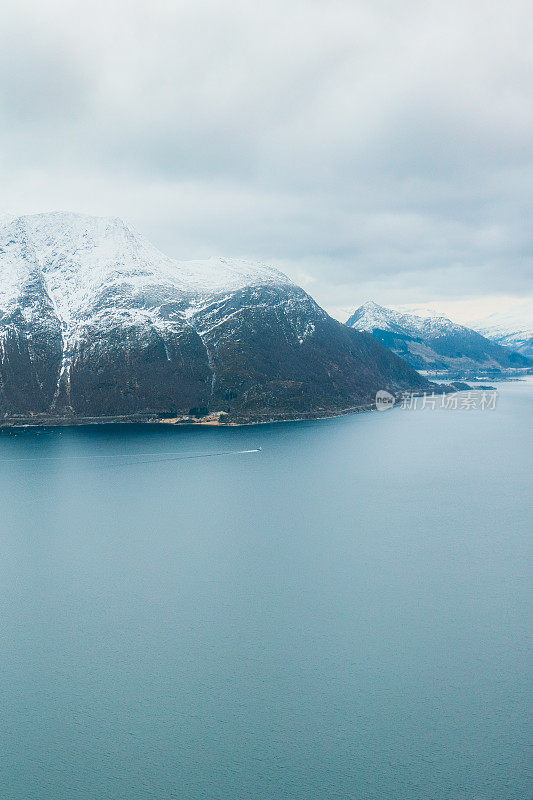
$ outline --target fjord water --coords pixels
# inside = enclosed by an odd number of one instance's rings
[[[2,800],[274,800],[528,800],[533,790],[527,758],[531,644],[527,537],[531,531],[531,440],[532,382],[502,384],[496,410],[395,410],[320,421],[226,429],[123,426],[0,433],[0,577],[1,675],[0,782]],[[258,453],[213,455],[260,447]]]

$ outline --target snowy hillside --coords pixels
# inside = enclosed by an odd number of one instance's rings
[[[14,301],[15,288],[29,271],[36,269],[44,276],[50,296],[63,319],[69,320],[84,313],[90,304],[108,288],[119,286],[141,305],[154,308],[150,301],[163,300],[177,291],[192,301],[227,290],[232,292],[250,285],[286,285],[291,283],[287,277],[273,268],[239,260],[216,259],[178,262],[165,255],[120,219],[92,217],[67,213],[52,213],[19,217],[0,224],[0,241],[3,251],[0,267],[0,309],[7,310]],[[151,295],[157,287],[157,297]]]
[[[38,414],[74,418],[225,414],[237,419],[282,418],[330,413],[370,400],[378,388],[420,386],[420,378],[408,366],[368,338],[347,329],[330,318],[302,289],[274,268],[241,260],[178,261],[165,255],[121,220],[54,212],[9,219],[0,226],[0,413],[7,417],[14,414]]]
[[[453,332],[458,333],[467,329],[462,326],[454,323],[448,318],[435,314],[424,316],[420,316],[410,313],[404,313],[388,308],[379,305],[373,301],[368,301],[355,311],[346,324],[357,329],[371,332],[376,329],[394,332],[408,333],[414,336],[423,336],[428,334],[445,336]]]
[[[471,323],[471,327],[490,339],[500,344],[508,347],[526,356],[533,357],[533,303],[529,298],[519,302],[514,303],[512,307],[491,314],[483,318],[474,319]]]
[[[415,368],[421,371],[449,373],[455,375],[472,375],[481,370],[495,372],[503,370],[525,368],[531,365],[528,359],[488,339],[470,328],[455,323],[443,316],[435,315],[420,316],[387,308],[370,301],[358,308],[346,323],[349,327],[368,332],[403,358]]]

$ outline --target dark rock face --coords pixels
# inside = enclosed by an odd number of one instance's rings
[[[369,335],[351,330],[330,318],[305,292],[275,270],[241,262],[172,262],[119,221],[53,214],[21,218],[0,229],[0,418],[7,424],[18,421],[144,420],[224,413],[226,421],[257,421],[329,415],[374,402],[376,390],[422,390],[429,384],[413,370]]]
[[[524,369],[533,366],[533,362],[524,356],[485,338],[480,334],[464,326],[458,325],[443,317],[425,319],[412,314],[403,314],[370,302],[357,309],[346,324],[353,329],[368,331],[377,340],[392,350],[417,370],[436,371],[452,374],[474,374],[480,370],[493,374],[507,370]]]
[[[210,408],[227,411],[232,418],[245,419],[282,418],[337,413],[353,406],[373,402],[378,388],[387,388],[394,391],[422,388],[426,383],[403,362],[368,336],[348,329],[328,316],[303,290],[297,287],[255,287],[242,290],[221,301],[216,300],[194,319],[209,352],[213,373],[213,381]]]
[[[12,409],[14,413],[44,413],[52,406],[62,357],[61,327],[40,279],[34,277],[21,289],[20,306],[9,313],[3,313],[0,306],[0,411]]]
[[[118,327],[114,324],[106,326],[86,328],[86,337],[79,343],[62,398],[64,407],[77,416],[125,416],[142,413],[177,416],[185,414],[195,405],[206,405],[208,401],[210,372],[204,348],[199,337],[189,326],[168,333],[164,338],[157,329],[147,326]]]

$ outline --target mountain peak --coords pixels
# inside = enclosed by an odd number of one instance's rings
[[[341,413],[352,407],[371,407],[377,390],[387,386],[392,391],[424,388],[428,382],[376,342],[333,321],[307,293],[274,268],[242,259],[217,258],[180,262],[165,255],[121,219],[57,212],[17,217],[0,226],[0,416],[14,420],[47,421],[185,419],[224,414],[233,421],[260,421]]]
[[[372,300],[368,300],[355,310],[346,323],[349,327],[370,332],[375,329],[389,330],[395,313],[392,310],[380,305]]]
[[[45,280],[48,292],[62,317],[66,320],[86,306],[87,298],[114,286],[115,301],[117,288],[134,298],[143,297],[145,303],[165,302],[166,297],[178,293],[190,300],[202,298],[224,292],[242,290],[251,286],[295,286],[288,277],[268,265],[237,259],[215,257],[205,260],[178,261],[164,254],[126,222],[117,217],[100,217],[70,212],[50,212],[13,217],[0,226],[0,243],[3,253],[0,263],[0,311],[14,301],[11,289],[25,275],[39,275]]]
[[[475,331],[455,323],[443,316],[427,313],[424,317],[381,306],[372,301],[368,301],[357,309],[347,322],[348,326],[371,334],[384,344],[392,349],[417,369],[424,370],[456,371],[462,373],[482,368],[496,370],[528,367],[527,360],[505,348],[494,344]]]
[[[385,308],[381,305],[374,301],[374,300],[371,299],[366,301],[360,306],[360,308],[365,309],[376,309],[385,310]]]

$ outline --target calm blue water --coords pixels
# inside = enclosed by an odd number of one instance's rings
[[[323,421],[230,429],[155,429],[123,427],[0,433],[0,797],[9,800],[530,800],[533,790],[527,750],[531,653],[530,553],[533,383],[502,384],[497,411],[386,411]],[[260,447],[262,453],[158,462],[158,453],[195,454]]]

